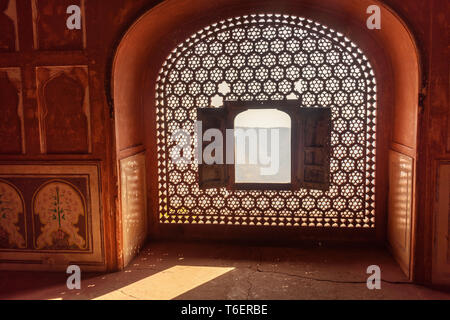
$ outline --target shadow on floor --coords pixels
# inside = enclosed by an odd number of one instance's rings
[[[198,299],[331,299],[450,299],[450,294],[410,284],[386,249],[369,247],[363,248],[315,247],[293,248],[232,245],[228,244],[164,242],[148,244],[135,259],[123,271],[106,274],[82,274],[82,288],[78,290],[68,290],[66,286],[67,274],[63,272],[59,273],[31,272],[0,272],[0,299]],[[381,270],[381,290],[368,290],[366,283],[369,276],[366,272],[368,265],[378,265]]]

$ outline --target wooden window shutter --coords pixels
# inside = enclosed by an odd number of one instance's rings
[[[328,190],[330,185],[330,154],[331,132],[331,108],[300,108],[296,114],[297,130],[297,138],[298,156],[296,160],[297,164],[296,169],[297,181],[300,188],[313,189]]]
[[[197,121],[201,121],[202,125],[201,133],[203,138],[205,132],[209,129],[218,129],[222,132],[223,142],[223,151],[222,149],[223,160],[221,164],[213,163],[215,164],[205,164],[202,157],[201,164],[199,161],[198,169],[199,185],[200,189],[216,188],[227,186],[228,180],[228,173],[227,166],[225,163],[225,154],[226,156],[225,148],[226,112],[225,108],[197,108]],[[202,138],[201,155],[203,157],[203,151],[206,146],[212,142],[210,141],[204,141]]]

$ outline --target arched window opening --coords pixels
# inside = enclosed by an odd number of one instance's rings
[[[162,67],[156,87],[157,138],[159,190],[159,219],[161,223],[210,223],[240,225],[244,224],[312,227],[316,226],[335,227],[375,228],[375,189],[376,89],[375,77],[370,64],[358,46],[341,34],[323,25],[301,17],[271,14],[259,14],[228,19],[206,27],[179,44],[167,58]],[[302,103],[298,107],[308,109],[327,108],[331,110],[332,128],[331,132],[330,187],[326,190],[308,188],[297,190],[232,190],[225,188],[200,189],[198,179],[198,166],[194,163],[172,164],[168,155],[173,147],[170,137],[173,132],[180,129],[188,130],[195,137],[194,124],[201,109],[221,109],[225,101],[282,101],[288,99],[297,99]]]
[[[291,119],[287,113],[274,109],[252,109],[240,113],[234,118],[235,153],[234,179],[235,183],[291,183]]]

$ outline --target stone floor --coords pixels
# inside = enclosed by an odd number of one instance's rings
[[[122,272],[104,274],[82,274],[81,290],[68,290],[66,286],[67,273],[25,272],[0,272],[0,299],[6,299],[254,299],[450,299],[450,294],[408,283],[398,266],[386,250],[379,248],[334,248],[321,246],[298,248],[241,246],[226,244],[217,244],[165,242],[149,244]],[[369,265],[380,265],[382,282],[380,290],[369,290],[366,285],[367,277],[366,270]]]

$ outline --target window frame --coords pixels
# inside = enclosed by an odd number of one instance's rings
[[[298,152],[295,152],[294,148],[298,143],[298,134],[296,109],[300,107],[301,103],[300,100],[266,100],[262,101],[224,101],[223,107],[226,111],[226,128],[230,128],[234,130],[234,120],[237,115],[245,111],[252,109],[275,109],[284,112],[289,115],[291,122],[291,183],[235,183],[235,163],[231,164],[227,164],[228,180],[228,189],[233,190],[289,190],[291,191],[299,189],[299,185],[296,178],[297,174],[295,165],[298,159]]]
[[[208,165],[198,163],[198,181],[200,189],[218,188],[224,187],[231,191],[240,190],[280,190],[293,191],[301,189],[314,189],[328,191],[331,185],[330,179],[331,137],[332,120],[330,107],[306,107],[302,106],[301,100],[282,100],[244,101],[224,101],[222,107],[200,108],[196,119],[208,123],[207,127],[219,127],[223,137],[223,163]],[[237,115],[251,109],[274,109],[287,113],[291,120],[291,183],[235,183],[235,159],[230,164],[226,161],[227,129],[234,129],[234,121]],[[307,133],[307,128],[312,124],[317,131],[312,135]],[[312,157],[312,163],[305,163],[308,151]],[[212,181],[205,181],[201,176],[213,176]],[[202,124],[202,136],[206,129]],[[232,146],[234,151],[234,135],[233,133]],[[203,156],[203,144],[200,151]],[[316,154],[320,160],[316,162]]]

